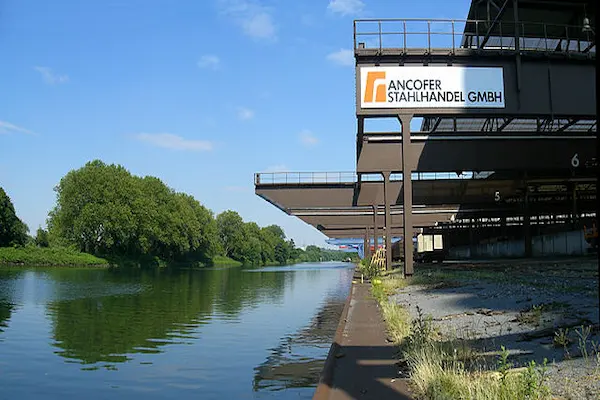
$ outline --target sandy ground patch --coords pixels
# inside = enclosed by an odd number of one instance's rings
[[[598,301],[598,262],[593,259],[573,259],[569,260],[465,264],[418,265],[418,274],[431,282],[423,285],[412,285],[398,291],[390,298],[409,309],[412,317],[416,318],[419,312],[430,317],[444,339],[456,338],[464,340],[479,352],[484,364],[494,365],[497,357],[494,353],[504,346],[510,351],[512,364],[522,366],[532,360],[541,365],[545,357],[548,361],[548,383],[554,395],[567,399],[600,399],[600,337],[598,331],[599,312]]]

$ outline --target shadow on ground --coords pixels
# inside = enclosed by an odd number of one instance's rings
[[[315,395],[315,399],[344,399],[348,398],[355,399],[388,399],[409,400],[413,398],[408,392],[405,380],[400,378],[398,372],[398,360],[396,348],[388,346],[341,346],[335,342],[336,349],[333,355],[335,364],[333,368],[333,375],[344,379],[325,380],[325,385],[332,391],[328,397]]]

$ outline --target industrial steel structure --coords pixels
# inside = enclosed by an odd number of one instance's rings
[[[596,158],[596,83],[595,0],[473,0],[466,20],[417,20],[387,19],[354,21],[354,51],[356,63],[356,172],[255,174],[255,193],[287,213],[312,225],[331,238],[363,238],[367,255],[371,238],[385,237],[385,249],[391,249],[392,237],[403,237],[404,274],[413,274],[412,239],[416,229],[444,232],[450,247],[472,243],[474,236],[484,239],[509,235],[525,240],[525,255],[531,255],[531,233],[555,231],[568,226],[575,229],[595,216],[597,163]],[[369,130],[370,120],[391,118],[398,122],[398,130],[384,132]],[[421,130],[411,133],[411,120],[422,117]],[[392,265],[392,251],[386,251],[387,267]]]

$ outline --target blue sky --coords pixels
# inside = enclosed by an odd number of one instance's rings
[[[13,200],[18,214],[33,231],[45,223],[48,212],[56,203],[53,188],[66,173],[94,159],[123,165],[135,175],[154,175],[176,190],[189,193],[217,214],[229,208],[260,225],[279,224],[298,245],[325,245],[325,237],[312,227],[285,214],[254,194],[253,173],[261,171],[354,171],[356,130],[352,46],[353,18],[465,18],[471,1],[424,0],[420,1],[318,0],[203,0],[199,1],[131,0],[80,1],[0,0],[0,47],[3,56],[0,65],[0,184]]]

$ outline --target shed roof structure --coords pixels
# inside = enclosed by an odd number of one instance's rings
[[[595,67],[595,1],[511,0],[473,0],[466,20],[398,19],[370,19],[354,21],[354,50],[356,65],[356,171],[349,173],[314,173],[256,174],[255,180],[256,193],[289,214],[297,216],[330,237],[345,238],[362,234],[365,239],[385,229],[386,248],[390,249],[393,236],[411,237],[416,228],[439,227],[462,229],[465,224],[492,219],[499,220],[488,224],[513,222],[523,228],[526,248],[531,225],[540,223],[548,215],[565,215],[573,222],[595,210],[597,164],[596,143],[597,133]],[[392,118],[398,121],[398,130],[383,132],[369,131],[364,121],[376,118]],[[409,124],[414,117],[423,117],[420,131],[412,133]],[[404,272],[412,275],[412,257],[405,257]],[[412,241],[404,240],[404,254],[412,254]],[[391,252],[387,252],[387,265],[391,266]]]

